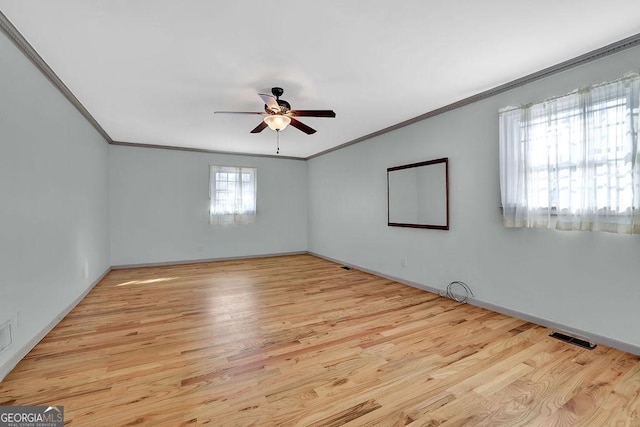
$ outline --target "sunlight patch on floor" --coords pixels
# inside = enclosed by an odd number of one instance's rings
[[[115,286],[121,287],[120,286],[138,285],[143,284],[150,284],[170,281],[178,279],[178,277],[168,277],[164,278],[158,278],[143,280],[137,280],[125,282],[121,283]]]

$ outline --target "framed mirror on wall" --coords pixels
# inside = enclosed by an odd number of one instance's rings
[[[448,171],[448,158],[442,158],[422,162],[387,168],[388,200],[388,226],[392,226],[449,230]]]

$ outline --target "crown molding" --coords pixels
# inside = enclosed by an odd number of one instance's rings
[[[66,98],[108,143],[112,143],[113,140],[64,83],[46,63],[33,47],[29,44],[25,38],[3,13],[0,10],[0,29],[25,55]]]
[[[447,105],[415,117],[352,140],[304,158],[229,152],[158,145],[133,143],[114,141],[69,89],[26,40],[5,15],[0,10],[0,30],[8,36],[12,41],[89,122],[103,137],[109,144],[125,146],[134,146],[146,148],[157,148],[234,155],[244,155],[285,159],[308,160],[321,156],[376,137],[427,119],[465,106],[491,97],[507,91],[570,69],[640,45],[640,33],[547,68]]]
[[[491,97],[507,91],[553,75],[585,64],[622,51],[640,45],[640,33],[629,37],[555,65],[517,79],[471,96],[407,120],[355,139],[305,158],[309,160],[355,144],[413,124],[418,122],[468,105]]]
[[[118,141],[113,141],[109,144],[117,146],[134,147],[152,149],[158,149],[205,153],[213,154],[228,155],[241,156],[258,157],[280,159],[305,161],[307,158],[300,157],[265,154],[257,154],[227,151],[185,147],[180,147],[168,145],[152,144],[138,143]]]
[[[16,46],[44,75],[67,99],[83,116],[101,135],[110,145],[156,149],[177,150],[181,151],[244,156],[272,158],[294,160],[306,160],[302,157],[243,153],[182,147],[117,141],[113,140],[64,83],[48,65],[43,59],[5,15],[0,10],[0,31],[4,33]]]

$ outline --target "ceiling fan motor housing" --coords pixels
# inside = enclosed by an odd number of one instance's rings
[[[287,101],[278,99],[277,102],[280,107],[280,111],[278,113],[275,108],[271,108],[267,105],[265,103],[264,107],[265,111],[270,114],[283,114],[291,110],[291,106],[290,105]]]
[[[287,101],[279,99],[277,101],[279,106],[280,105],[283,108],[284,112],[285,112],[291,109],[291,108],[290,104]]]
[[[275,96],[277,104],[282,108],[279,112],[273,111],[269,108],[269,106],[265,104],[265,111],[271,114],[275,113],[278,114],[283,114],[290,110],[291,110],[291,105],[286,101],[278,98],[285,92],[282,88],[278,87],[273,87],[271,90],[272,94]]]

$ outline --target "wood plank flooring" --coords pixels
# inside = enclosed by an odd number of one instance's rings
[[[640,358],[600,345],[592,352],[548,337],[549,329],[441,297],[307,255],[112,271],[0,384],[0,405],[64,405],[67,426],[186,425],[245,426],[253,425],[356,426],[640,426]]]

